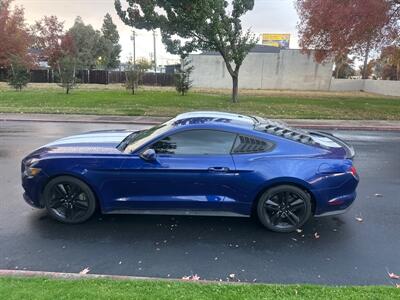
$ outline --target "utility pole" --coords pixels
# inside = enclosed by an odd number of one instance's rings
[[[157,63],[156,46],[156,33],[154,29],[153,32],[153,41],[154,51],[153,49],[154,53],[154,64],[155,80],[155,85],[157,85]]]
[[[134,69],[136,66],[136,33],[133,29],[132,35],[133,39],[133,57]]]

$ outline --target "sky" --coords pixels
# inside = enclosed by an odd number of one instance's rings
[[[126,25],[120,20],[115,11],[114,4],[114,0],[15,0],[13,5],[19,5],[25,7],[25,16],[27,24],[33,24],[35,20],[39,20],[44,16],[56,15],[60,21],[65,21],[65,30],[72,26],[76,17],[80,16],[86,24],[90,24],[96,29],[101,29],[104,16],[107,12],[111,14],[114,22],[117,26],[120,34],[120,43],[122,46],[121,61],[125,61],[132,55],[133,49],[131,38],[132,28]],[[243,18],[243,28],[250,28],[258,36],[264,33],[291,33],[290,48],[298,48],[298,43],[296,25],[298,21],[297,13],[294,6],[295,0],[255,0],[255,4],[254,9],[246,14]],[[151,53],[153,53],[153,38],[152,33],[145,30],[136,30],[137,35],[136,40],[136,58],[141,57],[150,58]],[[177,57],[166,52],[161,40],[159,33],[156,40],[157,64],[170,64],[178,61]],[[121,0],[123,4],[127,1]]]

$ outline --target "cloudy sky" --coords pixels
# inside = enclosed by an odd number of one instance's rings
[[[40,19],[45,15],[55,15],[61,20],[65,22],[66,29],[72,26],[76,16],[81,16],[85,23],[89,23],[96,29],[100,29],[104,15],[108,12],[112,15],[113,20],[117,24],[120,35],[120,42],[122,46],[122,60],[125,60],[132,55],[132,43],[130,39],[132,29],[121,22],[115,12],[113,0],[15,0],[13,4],[22,5],[25,9],[25,15],[27,22],[31,24],[36,20]],[[262,33],[291,33],[291,48],[297,48],[296,26],[298,18],[294,5],[295,0],[255,0],[255,5],[254,9],[243,17],[243,23],[245,28],[251,28],[253,32],[258,35]],[[152,33],[144,30],[137,31],[136,48],[136,57],[148,57],[153,51],[153,44]],[[157,60],[159,64],[167,64],[175,61],[176,57],[167,53],[162,44],[159,35],[157,41]]]

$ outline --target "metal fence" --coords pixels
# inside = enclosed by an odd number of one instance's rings
[[[78,70],[76,76],[79,82],[87,84],[103,84],[124,83],[126,80],[126,76],[125,71],[118,71],[96,70]],[[151,72],[143,74],[141,81],[141,84],[145,85],[174,86],[174,74],[158,73],[149,73]],[[54,72],[50,68],[45,70],[31,70],[30,73],[31,77],[30,82],[35,83],[57,83],[57,77]],[[4,68],[0,68],[0,81],[7,81],[9,77],[9,70]]]

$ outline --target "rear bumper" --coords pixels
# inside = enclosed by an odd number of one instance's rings
[[[350,209],[356,198],[356,192],[354,192],[354,193],[335,198],[328,201],[328,205],[326,207],[326,211],[315,214],[314,217],[324,217],[328,216],[339,215],[345,213]]]

